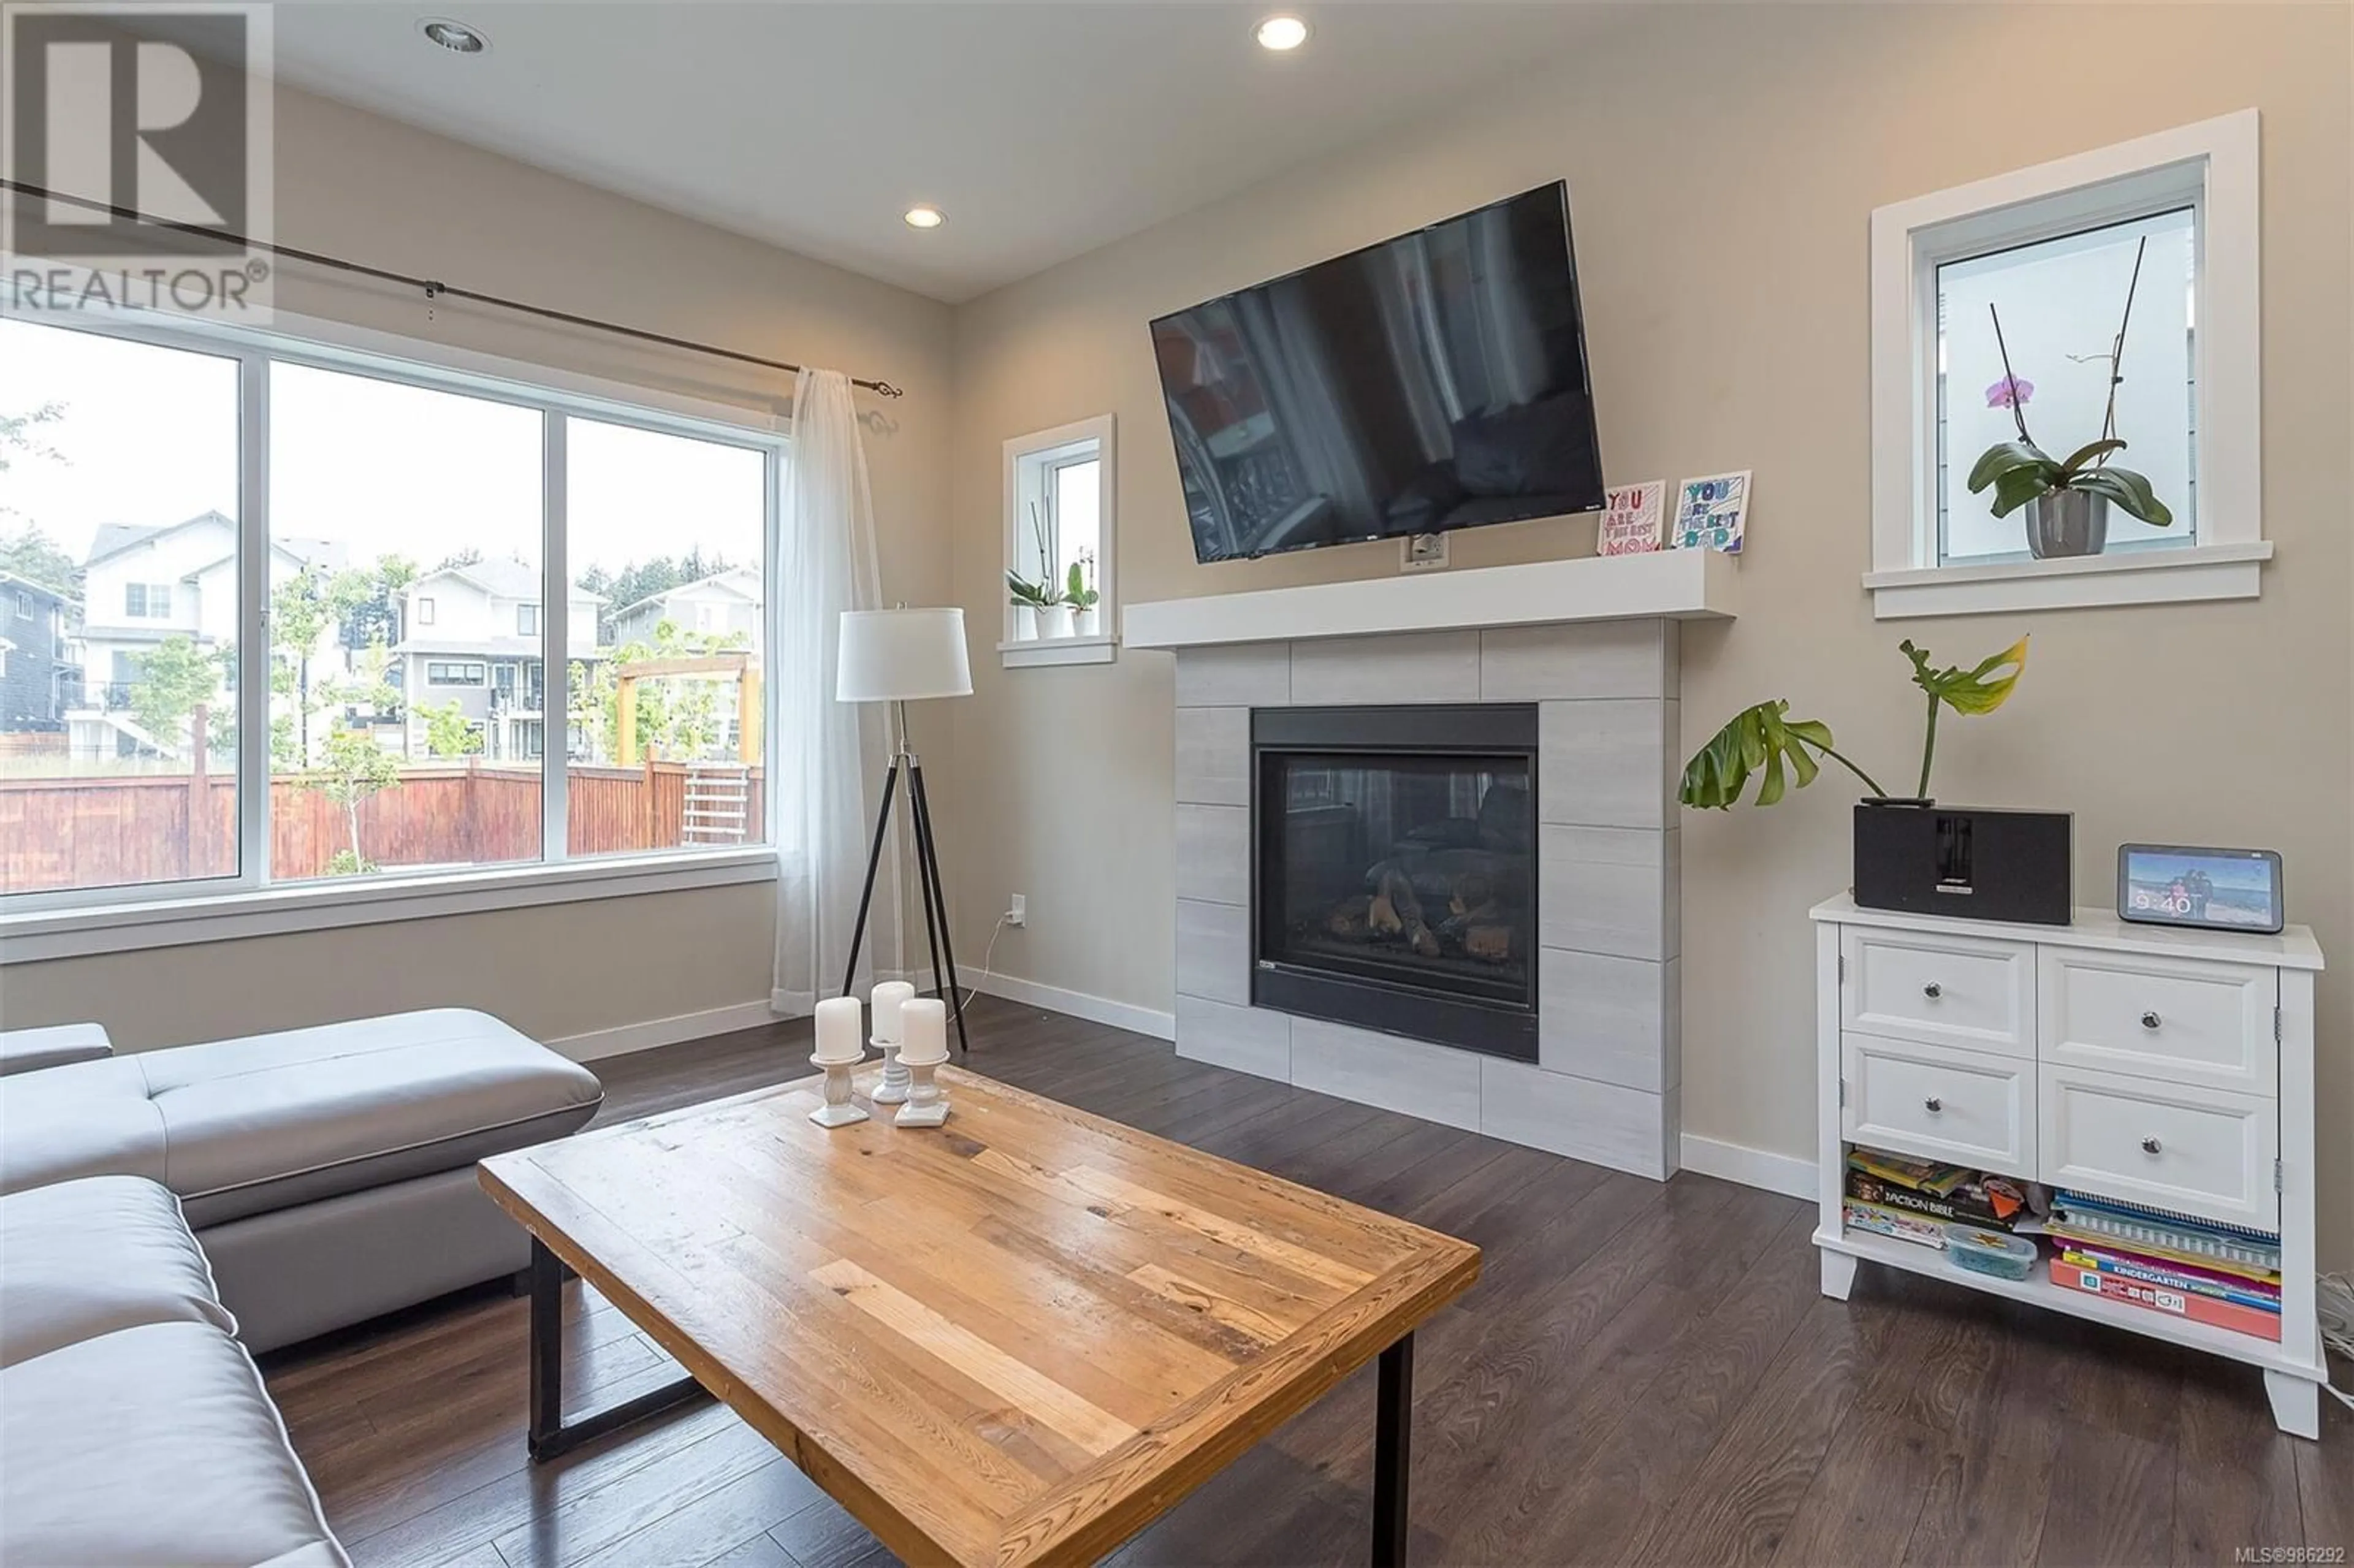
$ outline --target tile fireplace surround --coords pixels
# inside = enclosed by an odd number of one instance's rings
[[[1679,835],[1672,796],[1678,766],[1678,621],[1648,618],[1182,646],[1176,648],[1176,1050],[1181,1054],[1659,1179],[1676,1170],[1680,1139]],[[1255,708],[1423,704],[1537,704],[1538,1062],[1532,1065],[1263,1009],[1251,1005],[1251,714]]]

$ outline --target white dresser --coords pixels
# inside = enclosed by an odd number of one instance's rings
[[[1862,909],[1845,894],[1818,906],[1820,1217],[1816,1234],[1825,1295],[1845,1298],[1859,1261],[1876,1262],[2116,1326],[2262,1367],[2277,1425],[2299,1436],[2318,1436],[2318,1385],[2326,1376],[2315,1313],[2314,976],[2323,959],[2308,929],[2293,926],[2276,937],[2179,930],[2123,923],[2111,912],[2080,907],[2069,927],[1987,923]],[[1961,1270],[1934,1249],[1843,1228],[1842,1174],[1850,1142],[1972,1167],[2278,1234],[2282,1245],[2283,1340],[2274,1341],[2052,1285],[2041,1264],[2020,1284]]]

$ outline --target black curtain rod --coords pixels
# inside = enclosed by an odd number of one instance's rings
[[[133,209],[59,192],[14,179],[0,177],[0,187],[37,198],[60,201],[127,221],[420,290],[429,301],[446,296],[639,341],[795,375],[802,366],[474,291],[293,247],[267,242],[230,231],[165,219]],[[883,380],[853,378],[852,384],[893,399],[904,396],[902,389]]]

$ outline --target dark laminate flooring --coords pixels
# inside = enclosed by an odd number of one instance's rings
[[[1866,1266],[1848,1304],[1821,1298],[1806,1204],[1688,1173],[1663,1185],[1176,1058],[1164,1043],[985,998],[975,1002],[973,1066],[1017,1085],[1476,1241],[1487,1252],[1483,1280],[1418,1336],[1411,1548],[1416,1563],[2232,1563],[2240,1547],[2354,1546],[2354,1416],[2330,1402],[2321,1446],[2278,1436],[2254,1372],[1972,1292]],[[724,1408],[700,1407],[534,1468],[523,1454],[525,1305],[493,1287],[267,1359],[268,1379],[335,1527],[361,1565],[860,1568],[891,1561],[862,1528]],[[1373,1398],[1369,1367],[1119,1552],[1119,1565],[1360,1563],[1368,1550]],[[599,1063],[612,1121],[806,1075],[807,1024],[735,1034]],[[673,1376],[670,1363],[618,1313],[574,1284],[566,1381],[574,1403],[617,1400]]]

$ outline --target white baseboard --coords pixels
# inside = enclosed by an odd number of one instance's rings
[[[1017,1002],[1173,1042],[1176,1031],[1173,1012],[1155,1010],[994,972],[976,977],[968,973],[961,978],[970,989]]]
[[[1808,1201],[1819,1198],[1817,1165],[1811,1160],[1685,1133],[1681,1138],[1681,1160],[1683,1170]]]
[[[779,1020],[767,1001],[756,1001],[599,1030],[544,1042],[548,1047],[575,1061],[587,1062],[776,1022]]]

